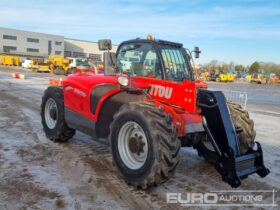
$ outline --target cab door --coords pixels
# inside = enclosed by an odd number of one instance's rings
[[[158,53],[157,46],[152,42],[148,42],[143,41],[139,42],[130,42],[122,44],[118,50],[117,63],[118,70],[133,77],[140,77],[144,79],[157,79],[162,80],[163,76]]]
[[[150,87],[150,93],[154,99],[182,107],[192,113],[195,109],[195,99],[196,91],[195,84],[187,74],[185,71],[187,67],[187,63],[183,55],[182,48],[170,47],[160,47],[155,43],[142,41],[138,43],[125,43],[121,45],[118,54],[117,62],[118,70],[129,75],[131,75],[132,87]]]

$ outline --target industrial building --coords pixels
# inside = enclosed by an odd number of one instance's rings
[[[0,54],[17,55],[23,58],[30,57],[40,57],[45,58],[49,55],[62,55],[66,57],[87,58],[91,58],[94,60],[102,60],[102,56],[103,52],[99,51],[98,46],[98,42],[87,41],[74,39],[66,38],[64,36],[33,32],[13,29],[4,28],[0,27]],[[116,51],[117,45],[112,46],[112,51]]]
[[[94,60],[102,60],[102,56],[100,56],[104,53],[101,51],[99,51],[98,44],[97,42],[88,41],[73,39],[68,38],[64,38],[64,50],[65,48],[64,55],[67,57],[75,57],[86,58],[90,58]],[[117,49],[117,45],[112,45],[112,51],[114,51],[114,53]]]
[[[53,35],[41,33],[25,31],[5,28],[0,28],[0,54],[18,55],[24,57],[46,57],[51,54],[62,55],[64,54],[64,36]]]

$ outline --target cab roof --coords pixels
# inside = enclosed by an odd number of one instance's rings
[[[138,42],[139,44],[139,42],[148,43],[154,43],[158,45],[165,45],[179,48],[183,47],[183,44],[169,41],[157,39],[147,39],[135,38],[137,39],[133,39],[125,41],[119,44],[121,45],[127,43],[134,43]]]

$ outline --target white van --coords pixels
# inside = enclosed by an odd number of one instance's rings
[[[30,65],[32,61],[33,60],[27,59],[22,63],[22,67],[25,68],[30,68]]]

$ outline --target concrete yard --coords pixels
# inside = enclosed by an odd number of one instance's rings
[[[185,209],[178,204],[166,203],[166,193],[202,193],[223,190],[235,190],[221,180],[220,176],[212,166],[199,157],[193,148],[182,148],[180,152],[181,160],[174,177],[167,182],[161,185],[146,191],[139,190],[127,185],[119,175],[112,163],[109,147],[106,142],[94,139],[81,133],[77,133],[68,143],[53,143],[46,138],[41,125],[40,109],[41,99],[44,91],[48,85],[50,75],[46,73],[26,73],[27,80],[11,78],[10,74],[16,71],[23,72],[25,71],[1,66],[0,71],[0,209],[112,209]],[[210,83],[209,87],[213,89],[245,91],[248,95],[248,109],[251,117],[254,121],[257,134],[256,140],[262,144],[264,153],[265,164],[270,169],[271,173],[263,179],[256,175],[251,176],[243,181],[238,190],[255,191],[275,191],[275,203],[278,207],[250,207],[250,209],[278,209],[280,203],[279,193],[280,187],[280,85],[253,85],[244,82],[228,83]],[[246,209],[249,207],[233,207],[229,206],[222,209]],[[272,202],[270,197],[263,197],[267,203]],[[210,207],[196,207],[198,209],[210,209]]]

